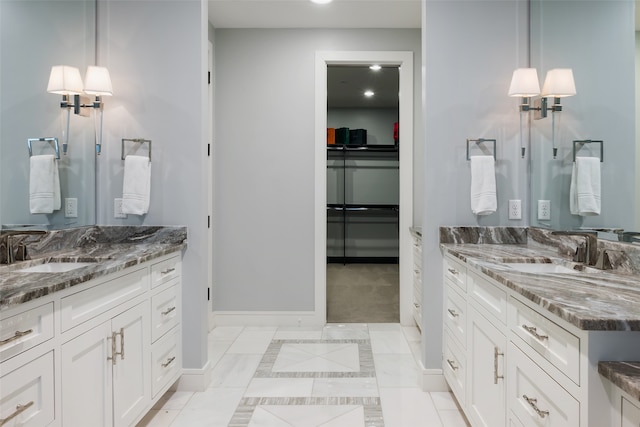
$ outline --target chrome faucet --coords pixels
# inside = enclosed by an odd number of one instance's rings
[[[585,263],[586,265],[595,266],[598,260],[597,239],[597,232],[575,231],[553,231],[551,235],[560,235],[584,237],[585,239],[585,246],[577,246],[573,261]]]
[[[25,243],[20,243],[17,248],[17,250],[14,250],[12,237],[19,235],[30,235],[45,234],[46,230],[7,230],[0,233],[0,264],[11,264],[16,261],[20,261],[28,259],[27,254],[27,249]]]
[[[619,234],[619,240],[625,242],[635,243],[640,242],[640,232],[630,231],[626,231]]]

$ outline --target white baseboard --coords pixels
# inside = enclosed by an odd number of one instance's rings
[[[216,326],[314,326],[324,326],[324,318],[311,311],[298,312],[276,311],[272,312],[262,311],[257,312],[249,311],[213,311],[214,320],[213,321]]]
[[[442,369],[422,369],[422,390],[426,392],[444,392],[451,391],[444,377]]]
[[[183,369],[182,374],[178,381],[171,388],[176,391],[185,391],[200,392],[205,391],[211,382],[212,368],[210,361],[208,361],[202,369]]]

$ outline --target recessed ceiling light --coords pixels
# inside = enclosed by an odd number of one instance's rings
[[[370,97],[374,96],[374,92],[370,90],[366,90],[364,93],[365,98],[366,97]]]
[[[378,71],[381,70],[382,67],[380,65],[376,64],[372,65],[369,68],[374,71]]]
[[[331,2],[333,0],[309,0],[312,2],[318,4],[326,4]]]

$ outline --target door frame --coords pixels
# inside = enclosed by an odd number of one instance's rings
[[[399,286],[400,321],[401,325],[411,325],[413,321],[412,312],[412,239],[410,228],[413,224],[413,157],[414,135],[414,76],[413,51],[317,51],[315,61],[315,199],[315,221],[315,257],[314,261],[315,277],[315,320],[322,324],[326,324],[326,273],[327,215],[326,210],[327,198],[326,171],[327,165],[326,152],[327,104],[327,65],[368,65],[374,63],[399,67],[399,122],[401,126],[401,134],[399,146]]]

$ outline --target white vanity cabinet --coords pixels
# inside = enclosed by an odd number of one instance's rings
[[[174,253],[25,303],[0,313],[0,419],[12,418],[2,426],[134,426],[162,395],[181,376],[181,255]],[[163,358],[159,363],[161,370],[156,370],[157,358],[161,353]]]
[[[610,409],[611,421],[609,425],[612,427],[636,427],[640,426],[640,402],[638,398],[631,395],[607,379],[603,379],[604,382],[607,389],[610,401]]]
[[[413,272],[412,276],[413,280],[413,290],[412,294],[413,298],[413,304],[412,311],[414,320],[418,328],[422,328],[422,240],[420,236],[414,233],[412,234],[413,240]]]
[[[621,420],[620,427],[636,427],[640,426],[640,402],[631,403],[633,402],[622,396],[621,401]]]

